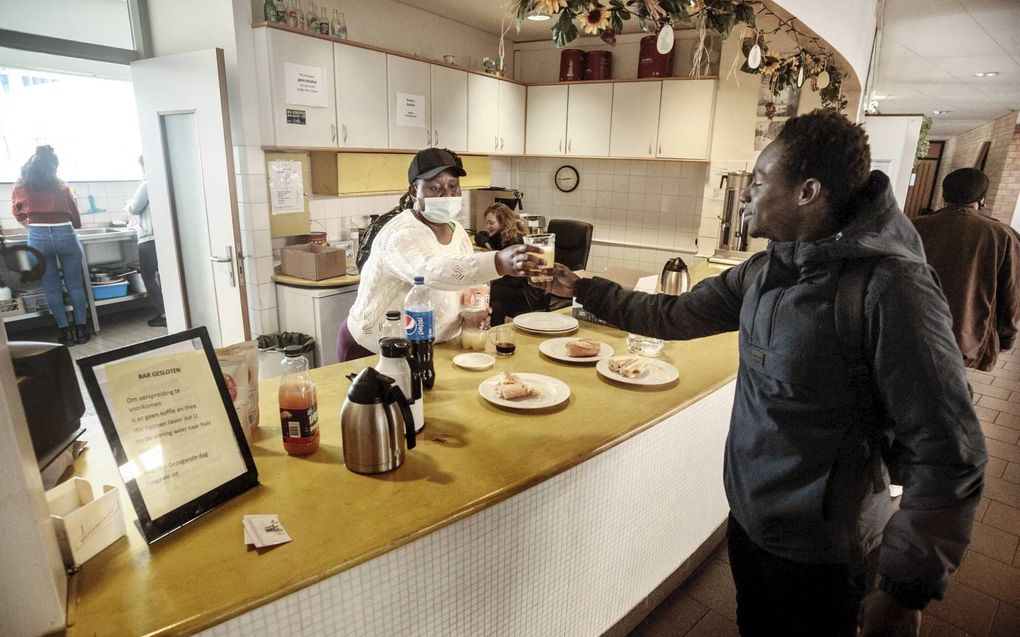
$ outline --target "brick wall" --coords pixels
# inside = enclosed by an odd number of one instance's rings
[[[1006,155],[1005,164],[993,199],[998,203],[995,210],[997,218],[1007,223],[1011,223],[1011,217],[1016,207],[1017,201],[1020,196],[1020,125],[1015,125],[1012,139]]]
[[[1015,189],[1011,199],[1009,187],[998,192],[1008,162],[1012,170],[1017,169],[1017,157],[1015,151],[1011,156],[1009,152],[1015,144],[1016,114],[1010,113],[993,121],[948,140],[946,144],[942,162],[937,180],[934,201],[938,203],[935,208],[943,206],[941,183],[945,176],[956,169],[975,166],[982,144],[987,141],[991,142],[985,169],[991,182],[985,204],[994,217],[1009,225],[1016,199]],[[1018,187],[1015,182],[1008,182],[1014,188]]]

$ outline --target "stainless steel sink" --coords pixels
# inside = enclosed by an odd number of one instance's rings
[[[134,230],[123,228],[103,227],[101,228],[87,228],[79,229],[76,233],[80,236],[88,236],[103,235],[123,233],[134,233]]]

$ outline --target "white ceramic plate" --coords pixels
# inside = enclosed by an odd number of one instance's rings
[[[572,357],[567,353],[566,344],[579,339],[572,337],[566,337],[544,340],[539,345],[539,350],[545,355],[557,360],[573,363],[587,363],[596,362],[604,358],[611,357],[614,352],[613,348],[604,342],[601,342],[599,354],[589,357]]]
[[[551,334],[556,333],[565,333],[578,328],[579,324],[577,319],[571,316],[552,312],[533,312],[520,315],[513,319],[513,325],[530,332]]]
[[[636,357],[648,361],[648,366],[638,377],[628,378],[610,370],[609,365],[609,357],[597,361],[596,369],[599,374],[612,381],[629,384],[651,386],[671,383],[679,378],[679,370],[674,366],[658,359],[643,357]]]
[[[506,400],[498,396],[498,386],[502,374],[488,378],[479,385],[479,394],[488,401],[499,406],[517,409],[539,409],[557,405],[567,400],[570,395],[570,388],[560,380],[545,375],[530,373],[516,373],[524,382],[542,391],[542,396],[515,400]]]
[[[485,370],[493,367],[495,361],[494,357],[488,354],[476,352],[470,353],[463,353],[456,356],[451,361],[459,367],[470,370]]]

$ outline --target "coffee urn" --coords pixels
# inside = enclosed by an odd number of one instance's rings
[[[743,213],[744,204],[741,200],[741,193],[751,184],[752,174],[747,172],[729,172],[722,176],[719,187],[725,190],[725,194],[719,236],[719,249],[724,250],[742,252],[748,249],[747,225]]]

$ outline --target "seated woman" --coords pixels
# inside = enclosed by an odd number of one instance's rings
[[[434,305],[434,334],[436,343],[447,341],[459,336],[462,321],[460,310],[462,290],[506,275],[524,276],[540,262],[537,256],[528,258],[526,245],[513,245],[496,252],[474,253],[467,233],[455,219],[462,206],[459,178],[466,174],[459,156],[445,149],[429,148],[417,153],[409,168],[409,207],[401,211],[380,230],[373,243],[371,252],[363,268],[356,298],[348,318],[340,328],[337,346],[339,361],[345,361],[378,353],[380,327],[387,310],[402,310],[404,299],[411,288],[415,276],[424,276]]]
[[[548,305],[548,295],[544,290],[530,286],[526,278],[505,276],[492,282],[490,286],[490,303],[492,310],[491,321],[493,325],[500,325],[509,318],[532,311],[545,311]],[[523,219],[503,203],[496,203],[484,210],[485,230],[476,233],[475,242],[478,246],[499,250],[508,246],[523,243],[523,237],[527,232],[527,227]]]

